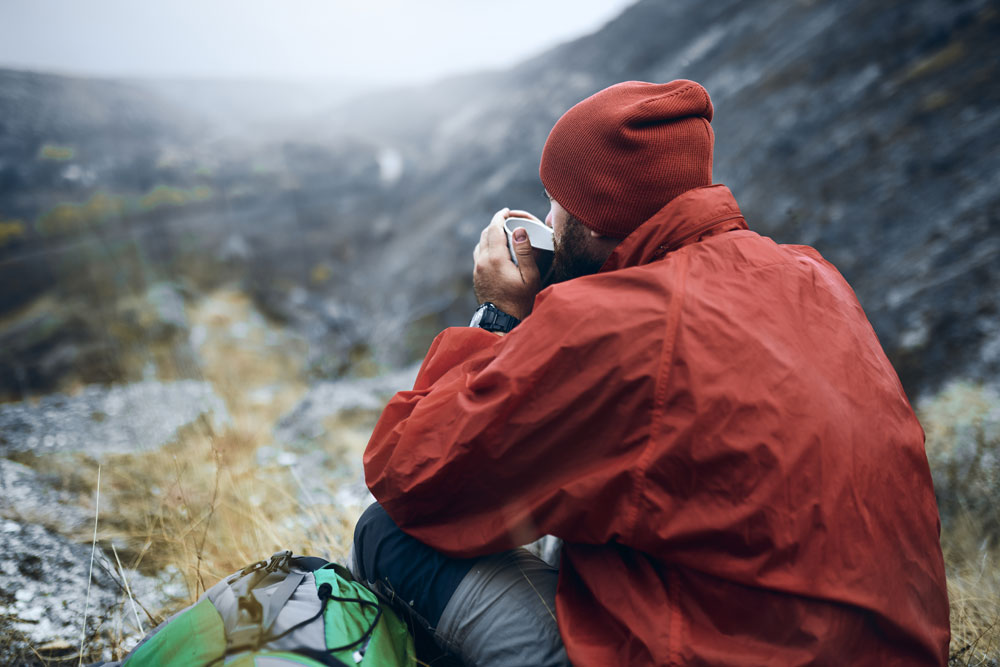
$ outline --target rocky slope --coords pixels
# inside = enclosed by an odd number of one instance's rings
[[[996,384],[1000,375],[1000,88],[993,75],[1000,45],[1000,12],[990,0],[711,2],[642,0],[593,35],[560,46],[509,71],[454,78],[431,86],[369,93],[320,112],[308,104],[293,104],[282,123],[256,116],[228,124],[234,100],[214,92],[189,101],[185,85],[87,80],[0,70],[0,569],[0,663],[74,657],[82,635],[94,660],[128,646],[149,617],[128,607],[109,548],[117,548],[137,597],[151,608],[197,593],[204,547],[215,577],[241,566],[269,540],[333,557],[345,551],[353,518],[368,498],[359,471],[361,451],[384,400],[413,381],[416,361],[441,326],[466,323],[474,304],[469,276],[472,248],[493,211],[507,204],[545,213],[536,167],[548,129],[564,110],[585,96],[622,79],[703,81],[715,100],[716,180],[732,187],[753,228],[782,242],[814,244],[850,280],[912,397],[923,396],[929,453],[946,525],[975,517],[966,556],[945,545],[952,569],[953,602],[996,598],[995,572],[998,418],[996,393],[960,383],[928,401],[953,377]],[[101,615],[82,622],[98,464],[106,470],[91,608]],[[995,616],[974,605],[953,616],[957,651],[972,643]],[[186,568],[163,567],[186,548]],[[240,99],[261,99],[262,90],[240,92]]]
[[[991,71],[1000,51],[1000,17],[992,2],[887,2],[883,3],[639,2],[598,33],[563,46],[502,75],[444,83],[430,94],[415,90],[369,97],[342,111],[352,134],[381,138],[403,155],[405,194],[384,247],[374,290],[389,294],[399,275],[422,294],[442,296],[452,283],[434,267],[455,265],[449,280],[459,281],[468,269],[467,251],[490,212],[506,204],[545,210],[537,194],[537,163],[546,133],[561,112],[581,98],[618,80],[691,78],[705,83],[715,102],[716,180],[732,187],[753,228],[780,241],[813,245],[839,267],[854,287],[911,395],[956,375],[995,381],[1000,370],[1000,231],[998,183],[1000,176],[1000,90]],[[408,111],[401,121],[394,111],[402,106]]]
[[[133,379],[108,351],[129,343],[107,332],[101,321],[119,316],[121,296],[140,298],[152,283],[179,276],[185,296],[233,280],[251,292],[269,315],[291,323],[307,334],[316,375],[338,375],[368,349],[392,365],[417,358],[441,325],[465,323],[473,303],[468,277],[471,247],[492,211],[509,204],[544,212],[536,166],[548,128],[567,106],[617,80],[693,78],[706,84],[716,104],[716,180],[732,187],[752,227],[783,242],[811,243],[839,267],[854,287],[910,393],[916,395],[954,376],[994,380],[1000,370],[998,175],[1000,171],[1000,89],[991,69],[1000,49],[1000,14],[989,0],[890,2],[660,2],[643,0],[593,35],[568,43],[508,71],[450,79],[431,86],[367,94],[320,114],[248,135],[221,135],[200,102],[178,112],[150,87],[0,72],[0,218],[8,225],[0,246],[0,278],[9,286],[0,302],[9,315],[0,322],[0,384],[8,398],[54,389],[61,374],[82,373],[81,382]],[[101,298],[103,320],[94,319],[94,308],[52,307],[60,323],[22,314],[40,295],[56,291],[62,305]]]

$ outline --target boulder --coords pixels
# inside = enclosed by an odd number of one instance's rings
[[[82,640],[84,662],[112,659],[112,647],[129,647],[141,637],[139,622],[145,631],[155,625],[140,607],[132,608],[113,557],[109,558],[100,548],[96,549],[88,598],[88,576],[91,560],[91,545],[75,544],[39,525],[0,519],[0,664],[48,664],[40,660],[77,660]],[[126,570],[125,575],[136,599],[152,610],[165,601],[161,593],[156,600],[142,599],[142,595],[163,588],[137,572]]]
[[[94,385],[86,387],[77,395],[55,394],[43,398],[36,403],[24,402],[0,405],[0,457],[15,452],[29,452],[40,455],[56,452],[82,452],[96,458],[105,453],[120,453],[153,450],[173,440],[180,429],[204,417],[213,428],[221,428],[229,419],[225,404],[209,383],[191,380],[164,382],[152,380],[128,385],[105,387]]]

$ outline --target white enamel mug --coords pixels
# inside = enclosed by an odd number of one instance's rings
[[[507,238],[509,250],[513,260],[517,265],[517,258],[514,248],[513,231],[519,227],[524,227],[527,231],[530,244],[535,249],[549,252],[553,252],[553,230],[545,224],[532,219],[516,217],[510,217],[505,220],[504,228]]]

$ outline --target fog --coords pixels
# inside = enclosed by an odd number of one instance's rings
[[[17,0],[0,3],[0,66],[100,76],[230,78],[317,80],[367,84],[418,83],[460,72],[505,67],[559,43],[595,30],[630,4],[630,0],[563,0],[541,3],[523,0],[494,3],[451,0],[376,0],[368,2],[337,0],[220,0],[208,3],[191,0],[152,3],[127,0]]]

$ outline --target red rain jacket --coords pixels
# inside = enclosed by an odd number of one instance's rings
[[[919,423],[854,294],[837,270],[810,247],[780,245],[749,230],[727,187],[716,185],[688,191],[671,202],[621,242],[599,273],[555,285],[538,294],[532,314],[505,338],[474,328],[448,328],[433,342],[412,391],[397,393],[382,415],[363,458],[369,487],[391,517],[408,533],[446,554],[469,557],[507,550],[549,533],[563,539],[556,619],[574,665],[944,665],[948,654],[949,615],[937,509]]]

